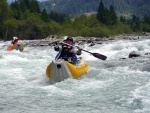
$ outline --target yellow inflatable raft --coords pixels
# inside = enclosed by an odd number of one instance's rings
[[[15,50],[13,49],[23,51],[24,49],[24,45],[22,44],[16,44],[8,46],[7,50],[10,51],[11,50]]]
[[[62,59],[54,60],[49,64],[46,70],[46,74],[48,78],[49,78],[53,81],[58,82],[63,81],[63,80],[71,77],[76,78],[80,77],[85,74],[88,70],[88,64],[81,58],[79,58],[79,63],[75,65],[69,62]]]

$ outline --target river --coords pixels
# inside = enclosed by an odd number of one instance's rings
[[[89,69],[87,73],[80,78],[76,79],[70,78],[58,83],[51,84],[49,79],[46,76],[45,72],[48,65],[54,58],[57,52],[53,50],[53,46],[25,46],[24,52],[16,51],[17,50],[8,51],[6,50],[8,45],[10,44],[10,41],[3,42],[2,40],[0,43],[0,109],[0,113],[67,113],[149,113],[150,111],[150,59],[149,55],[143,55],[150,52],[150,39],[141,39],[139,40],[118,40],[109,42],[105,42],[101,44],[90,47],[86,44],[84,45],[84,49],[92,52],[96,52],[107,56],[107,60],[103,61],[98,59],[86,52],[82,52],[81,56],[89,65]],[[128,58],[129,53],[132,51],[139,51],[142,57],[134,58]],[[121,58],[126,58],[128,59],[119,59]]]

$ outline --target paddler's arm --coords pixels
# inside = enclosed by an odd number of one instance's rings
[[[78,50],[77,50],[76,54],[79,55],[83,54],[82,53],[82,49],[80,47],[76,46]]]
[[[55,44],[54,49],[55,51],[59,51],[60,49],[61,48],[62,48],[59,42],[60,41],[56,41],[54,42]]]
[[[76,46],[77,47],[73,47],[72,52],[76,54],[77,55],[81,55],[82,53],[82,49],[80,47]]]

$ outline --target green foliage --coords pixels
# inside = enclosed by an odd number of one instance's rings
[[[105,24],[107,15],[106,13],[107,13],[103,3],[102,0],[101,0],[100,4],[98,8],[97,15],[97,19],[101,22]]]
[[[150,32],[150,25],[148,24],[144,24],[143,29],[144,32]]]
[[[117,16],[115,11],[112,5],[111,4],[109,9],[110,17],[110,25],[115,25],[117,22]]]
[[[108,32],[110,32],[109,29],[105,28],[98,27],[94,28],[84,27],[83,29],[79,31],[80,36],[89,37],[108,37],[110,33]]]
[[[111,30],[111,34],[113,35],[120,34],[128,34],[132,33],[132,31],[129,25],[125,24],[121,22],[119,22],[113,26],[112,25],[109,29]]]
[[[124,23],[126,23],[126,21],[125,17],[121,15],[120,17],[120,21]]]
[[[19,22],[15,19],[9,19],[4,22],[5,29],[7,33],[7,37],[6,35],[5,40],[11,40],[14,35],[16,34],[17,36],[16,32],[17,34],[16,30],[17,32],[17,27]]]
[[[44,8],[41,13],[41,19],[45,22],[49,22],[50,20],[49,15],[47,13],[45,8]]]
[[[70,19],[68,15],[59,13],[54,11],[51,11],[49,15],[51,19],[59,23],[62,23],[69,20]]]
[[[29,17],[18,25],[18,30],[20,31],[19,35],[20,33],[20,37],[22,37],[26,39],[31,39],[31,40],[35,39],[39,39],[44,37],[43,32],[43,30],[40,25],[43,23],[40,18],[39,15],[31,14],[33,15],[29,15],[31,16]]]
[[[29,8],[32,14],[33,13],[40,13],[40,8],[38,3],[37,0],[29,0],[31,1],[29,6],[31,6]],[[26,1],[27,0],[25,0],[25,1]]]
[[[77,16],[74,21],[73,24],[72,28],[75,30],[80,30],[86,26],[86,20],[87,22],[86,18],[88,18],[84,15],[80,15],[82,16]]]
[[[22,20],[26,17],[25,13],[27,12],[34,13],[40,13],[40,8],[37,1],[35,0],[16,0],[10,4],[10,8],[13,10],[13,15],[12,16],[16,19]]]
[[[87,18],[87,25],[92,28],[102,26],[99,22],[97,18],[96,19],[96,14],[93,14]]]
[[[150,16],[144,16],[144,18],[143,22],[149,24],[150,26]]]
[[[77,16],[72,15],[72,16],[52,11],[49,15],[44,7],[42,11],[38,10],[37,0],[15,0],[8,8],[8,5],[5,0],[1,0],[0,3],[0,17],[1,15],[0,22],[0,38],[6,40],[11,40],[13,36],[18,36],[22,39],[31,39],[29,40],[45,38],[50,35],[68,35],[75,36],[96,37],[108,37],[111,35],[115,35],[124,33],[141,32],[150,32],[150,18],[149,16],[145,16],[142,21],[138,16],[133,15],[132,19],[127,19],[126,20],[124,16],[121,16],[119,20],[117,17],[113,7],[110,5],[109,9],[103,5],[102,0],[101,2],[101,6],[103,6],[98,8],[101,9],[96,15],[96,13],[92,13],[91,15],[84,14],[76,15]],[[86,0],[82,1],[86,2]]]
[[[5,21],[7,21],[10,17],[10,11],[7,3],[6,0],[0,0],[0,39],[4,38],[2,39],[6,40],[7,34],[7,27],[4,26]]]
[[[102,1],[103,0],[101,0],[97,13],[97,19],[101,22],[106,25],[113,25],[117,23],[117,18],[116,13],[112,5],[111,4],[109,9],[106,8],[108,7],[105,7]]]
[[[143,31],[148,32],[150,32],[150,16],[144,16],[143,23]]]
[[[139,17],[138,17],[134,15],[133,16],[130,23],[131,28],[134,32],[141,31],[141,23]]]
[[[47,36],[52,34],[55,35],[59,35],[60,32],[64,30],[63,29],[61,25],[54,21],[51,21],[48,25],[44,26],[47,27],[48,35]]]

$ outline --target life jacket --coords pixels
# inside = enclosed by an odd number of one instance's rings
[[[13,45],[17,43],[20,39],[21,38],[17,38],[11,42]]]
[[[58,54],[56,55],[55,59],[60,59],[61,58],[66,60],[67,58],[67,61],[70,57],[72,63],[76,64],[75,63],[77,62],[77,58],[75,53],[71,52],[72,47],[69,49],[67,49],[63,48],[63,44],[62,46],[62,49],[60,49]]]
[[[76,55],[75,54],[71,52],[72,46],[69,50],[67,47],[67,49],[62,47],[62,49],[61,53],[59,57],[60,58],[69,57],[67,58],[74,56],[72,55]],[[63,45],[62,44],[62,46],[63,46]]]

